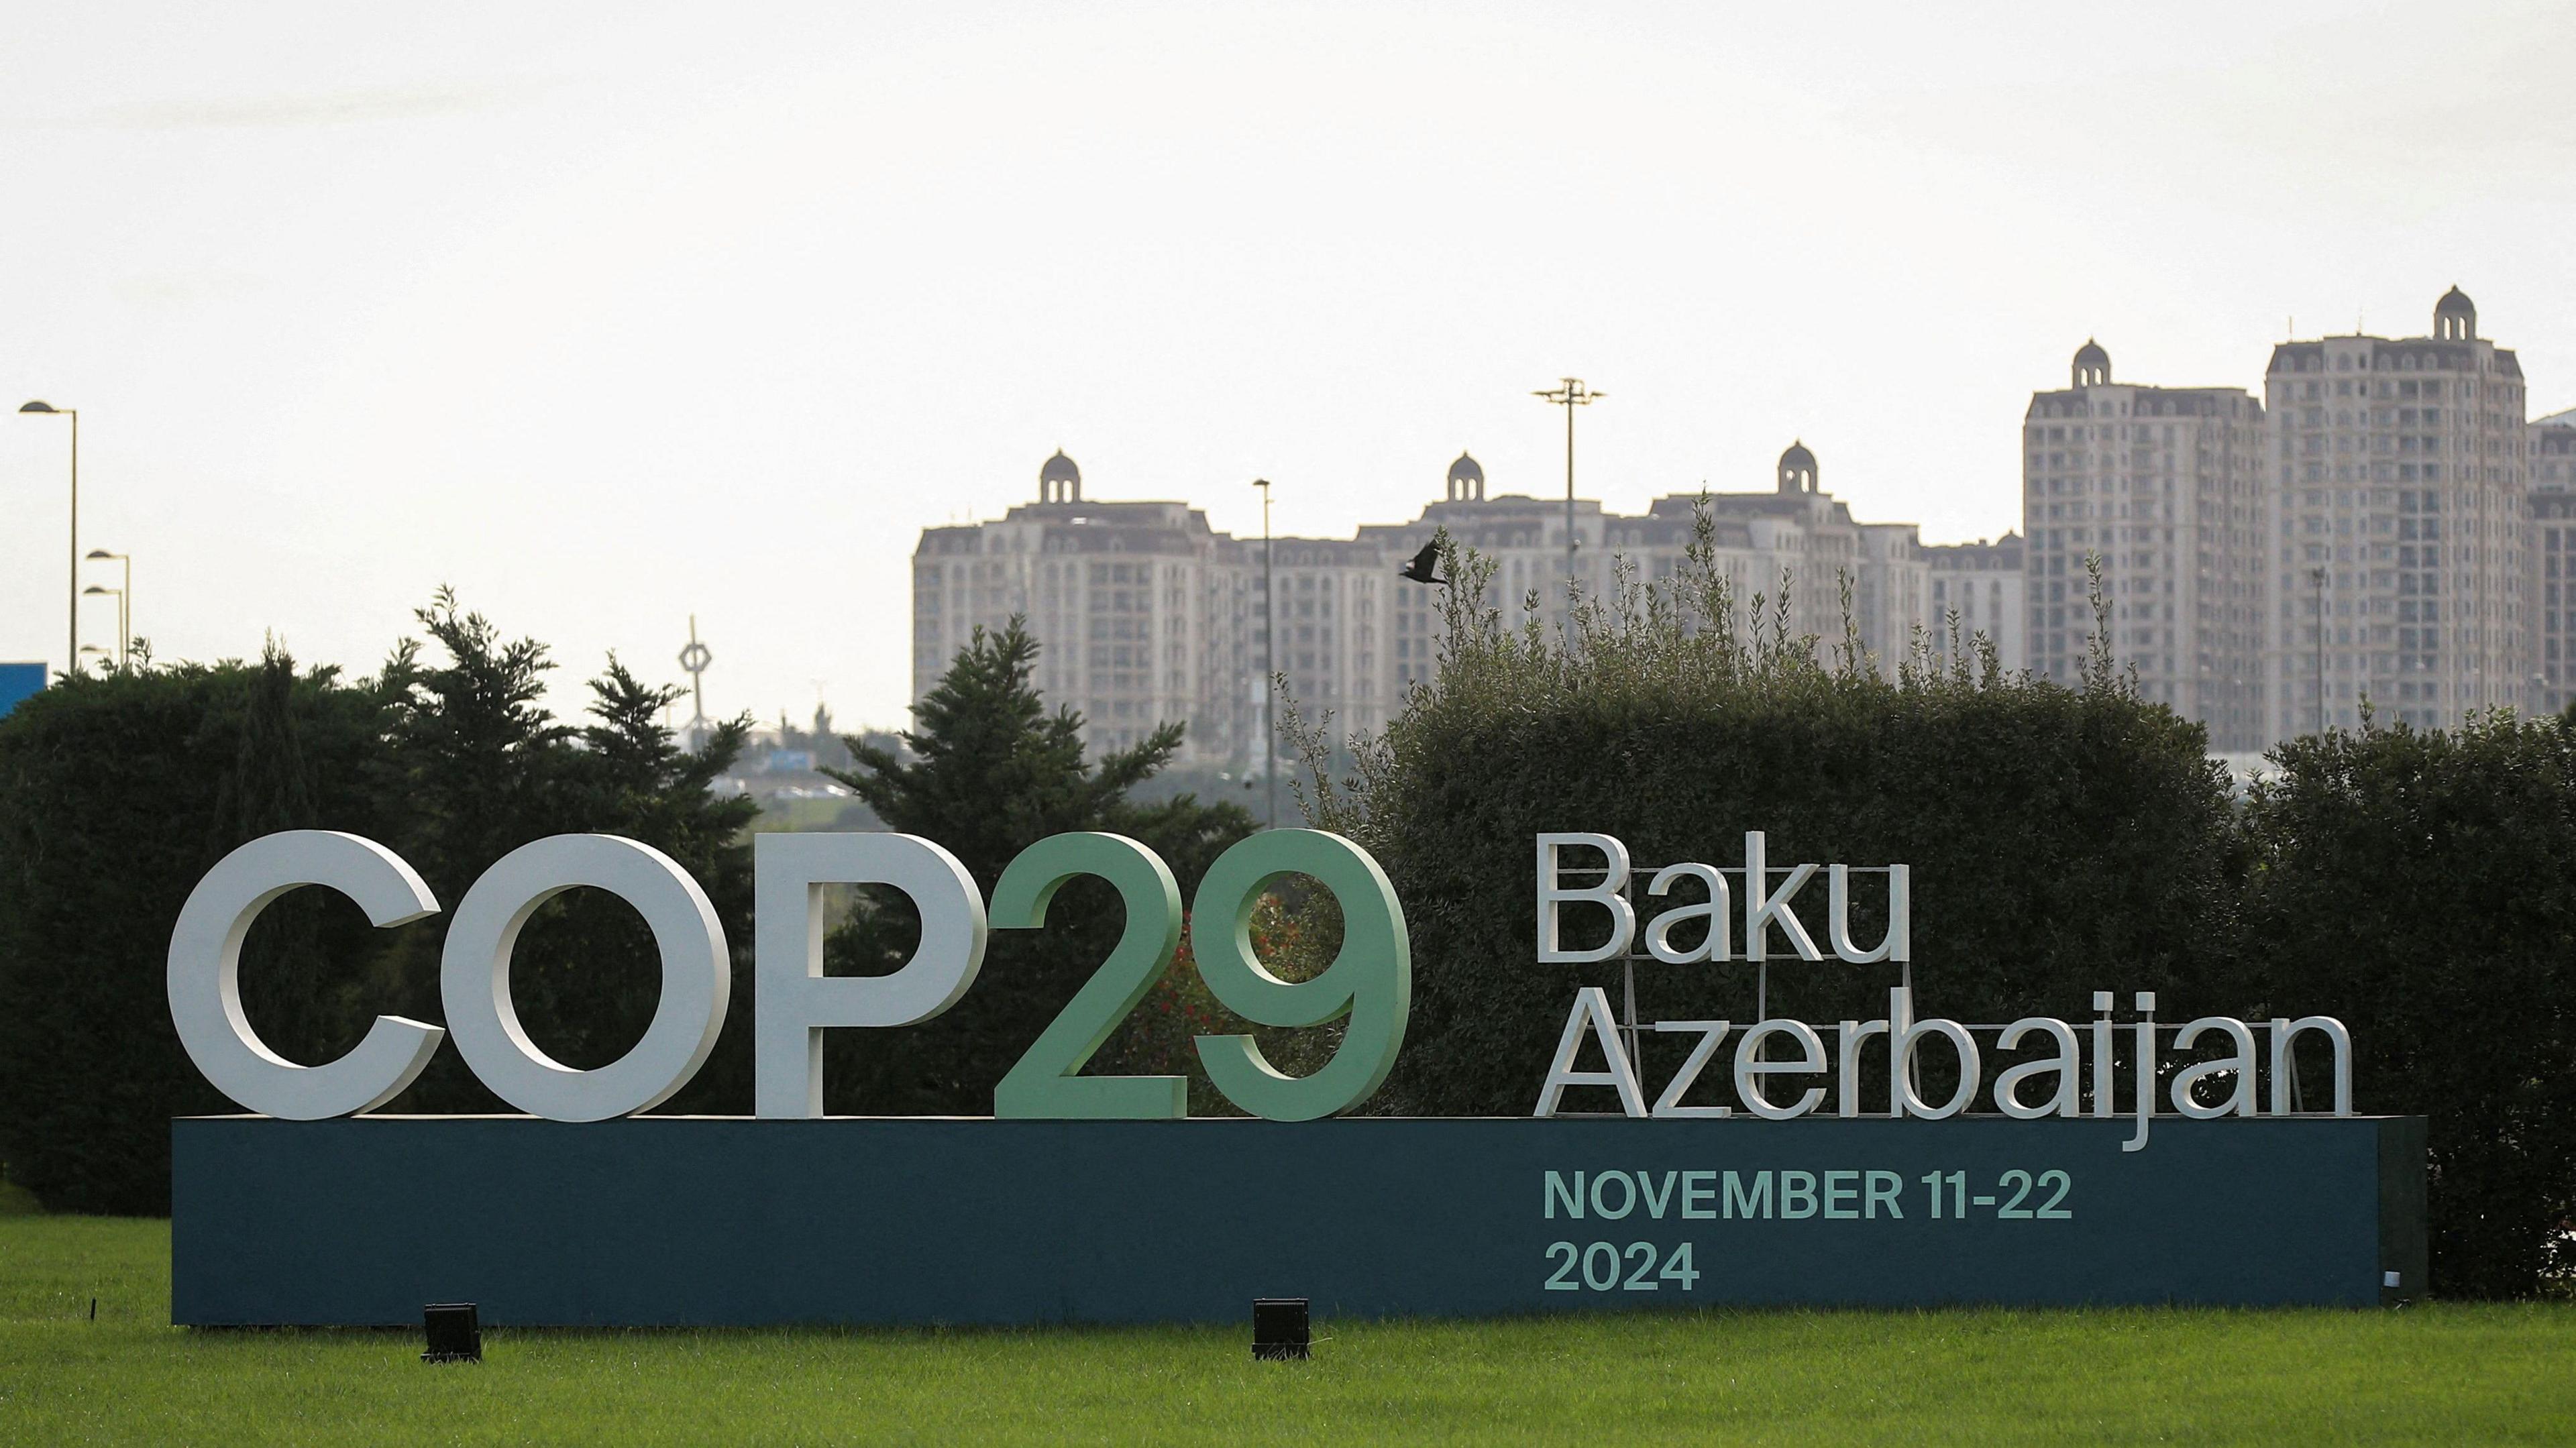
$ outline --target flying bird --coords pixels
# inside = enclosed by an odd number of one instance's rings
[[[1449,586],[1451,581],[1437,576],[1436,572],[1439,560],[1439,544],[1427,543],[1412,559],[1399,570],[1399,577],[1418,583]]]

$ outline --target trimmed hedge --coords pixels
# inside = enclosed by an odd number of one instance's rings
[[[162,969],[177,908],[205,871],[243,839],[296,824],[377,833],[382,824],[358,767],[380,713],[375,699],[274,659],[261,666],[183,667],[68,679],[26,700],[0,726],[0,1153],[10,1176],[57,1210],[145,1213],[167,1210],[169,1118],[176,1113],[230,1110],[185,1060],[170,1026]],[[318,900],[287,899],[263,919],[246,954],[262,965],[245,971],[246,1007],[281,1051],[335,1054],[349,1043],[339,1009],[354,987],[321,971],[323,958],[364,947],[368,926],[353,906],[331,912]]]
[[[2571,1263],[2566,1231],[2576,1212],[2576,732],[2565,718],[2522,721],[2498,712],[2445,732],[2374,728],[2292,740],[2274,752],[2280,775],[2257,785],[2245,816],[2254,864],[2247,878],[2247,983],[2291,1009],[2339,1016],[2355,1037],[2356,1110],[2428,1115],[2433,1269],[2436,1288],[2455,1295],[2517,1296],[2565,1279]]]
[[[0,1163],[53,1210],[151,1214],[167,1212],[170,1117],[237,1110],[203,1083],[174,1038],[163,984],[169,933],[182,903],[208,868],[240,843],[280,829],[327,828],[362,834],[402,853],[447,908],[507,849],[551,834],[599,829],[641,839],[675,857],[706,889],[733,946],[736,1010],[705,1069],[665,1110],[749,1109],[750,860],[742,834],[757,806],[708,792],[739,747],[745,724],[724,725],[698,755],[679,752],[657,718],[674,691],[645,687],[614,662],[591,685],[590,723],[560,726],[536,705],[546,652],[531,641],[510,642],[444,594],[419,617],[444,659],[403,644],[379,677],[352,683],[273,653],[258,664],[154,666],[59,681],[0,720]],[[378,1013],[439,1021],[437,971],[446,913],[394,931],[373,931],[355,905],[323,891],[298,891],[265,911],[244,949],[244,1007],[265,1041],[291,1059],[332,1060],[357,1043]],[[578,1067],[612,1060],[641,1034],[659,994],[646,928],[623,902],[576,890],[548,905],[520,936],[512,976],[522,1021],[549,1054]],[[446,1048],[390,1110],[472,1112],[500,1106]]]
[[[1533,837],[1542,831],[1602,831],[1623,839],[1638,865],[1739,862],[1745,830],[1765,831],[1771,860],[1911,865],[1915,988],[1920,1010],[1977,1022],[2037,1012],[2084,1016],[2095,989],[2157,989],[2177,1010],[2223,999],[2234,900],[2229,789],[2197,726],[2138,698],[2100,663],[2081,691],[1966,664],[1938,670],[1919,657],[1886,680],[1847,637],[1830,666],[1757,596],[1746,626],[1723,579],[1710,574],[1584,608],[1572,638],[1531,626],[1509,631],[1479,597],[1480,561],[1461,559],[1437,682],[1417,689],[1341,789],[1326,788],[1317,811],[1366,841],[1405,900],[1416,964],[1413,1029],[1382,1106],[1414,1114],[1528,1113],[1576,985],[1618,986],[1618,967],[1534,967]],[[1769,985],[1772,1013],[1825,1021],[1883,1016],[1897,966],[1785,961],[1775,939]],[[1639,970],[1644,1018],[1752,1020],[1754,967],[1727,963]],[[1886,929],[1882,877],[1856,876],[1854,933],[1874,944]],[[1694,1042],[1646,1037],[1641,1069],[1659,1086]],[[1820,875],[1799,898],[1799,913],[1823,945],[1826,883]]]

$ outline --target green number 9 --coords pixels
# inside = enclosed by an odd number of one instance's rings
[[[1241,1017],[1264,1026],[1302,1028],[1350,1017],[1341,1047],[1327,1064],[1306,1078],[1288,1077],[1271,1067],[1250,1035],[1199,1036],[1195,1045],[1214,1085],[1234,1104],[1260,1118],[1288,1121],[1314,1120],[1346,1111],[1369,1099],[1390,1072],[1402,1043],[1411,1004],[1409,942],[1400,905],[1383,872],[1369,855],[1343,837],[1314,830],[1270,830],[1250,836],[1224,852],[1208,870],[1193,901],[1194,948],[1200,973],[1214,998]],[[1293,873],[1319,880],[1338,900],[1344,919],[1342,945],[1330,965],[1310,981],[1286,982],[1266,971],[1253,952],[1248,925],[1259,900],[1270,883]]]

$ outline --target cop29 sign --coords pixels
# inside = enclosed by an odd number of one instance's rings
[[[262,1043],[238,990],[243,941],[268,904],[304,885],[337,890],[390,930],[442,909],[418,874],[389,849],[350,834],[295,830],[244,844],[199,882],[172,930],[166,986],[179,1041],[211,1084],[253,1114],[173,1123],[173,1321],[188,1323],[400,1323],[430,1300],[477,1300],[490,1323],[1032,1322],[1232,1319],[1252,1296],[1308,1296],[1326,1313],[1469,1313],[1721,1303],[2387,1302],[2422,1288],[2423,1121],[2353,1116],[2350,1037],[2327,1017],[2158,1025],[2149,992],[2123,1022],[2097,992],[2097,1019],[1966,1023],[1918,1014],[1908,868],[1770,863],[1763,833],[1746,833],[1742,863],[1636,867],[1612,835],[1538,836],[1532,969],[1613,964],[1629,974],[1624,1022],[1600,986],[1580,985],[1528,1117],[1419,1119],[1349,1116],[1387,1081],[1411,1022],[1411,950],[1402,906],[1375,860],[1332,833],[1275,829],[1225,850],[1189,902],[1196,965],[1215,999],[1255,1026],[1339,1029],[1332,1057],[1304,1077],[1279,1072],[1248,1034],[1197,1036],[1200,1065],[1241,1118],[1190,1120],[1185,1077],[1086,1075],[1091,1057],[1173,963],[1185,917],[1168,865],[1136,840],[1090,832],[1044,838],[1009,862],[988,897],[938,843],[902,834],[763,834],[754,841],[753,1119],[653,1115],[707,1062],[730,1007],[730,945],[700,885],[651,846],[610,835],[557,835],[504,855],[456,901],[439,964],[444,1026],[385,1015],[338,1061],[299,1065]],[[926,1023],[975,989],[991,930],[1043,930],[1060,887],[1086,875],[1118,891],[1125,926],[1107,957],[996,1083],[991,1119],[824,1116],[824,1032]],[[623,1058],[587,1071],[550,1059],[519,1022],[510,981],[515,940],[547,900],[579,887],[611,891],[642,914],[660,956],[661,992],[648,1028]],[[878,884],[906,894],[922,921],[914,955],[881,977],[824,974],[825,889]],[[1311,980],[1283,980],[1254,954],[1248,923],[1264,892],[1297,875],[1332,893],[1344,921],[1340,950]],[[1886,1017],[1821,1028],[1769,1012],[1772,961],[1829,970],[1837,962],[1893,974]],[[1744,969],[1755,1001],[1750,1021],[1638,1019],[1639,972]],[[450,1040],[479,1080],[522,1116],[381,1115]],[[2303,1109],[2293,1046],[2311,1033],[2331,1049],[2331,1111]],[[1645,1031],[1696,1039],[1650,1103],[1636,1048]],[[1879,939],[1855,938],[1856,878],[1884,888]],[[1578,1120],[1561,1106],[1570,1086],[1609,1088],[1619,1112]],[[1862,1063],[1884,1059],[1887,1099],[1862,1100]],[[1937,1048],[1950,1089],[1926,1096],[1924,1061]],[[1707,1102],[1701,1077],[1732,1080],[1733,1102]],[[1989,1052],[2031,1051],[1987,1082]],[[2208,1038],[2225,1049],[2207,1060],[2169,1057]],[[1823,877],[1821,932],[1805,889]]]
[[[440,910],[424,881],[393,851],[349,833],[292,830],[251,841],[224,858],[190,894],[173,933],[166,974],[171,1014],[183,1048],[211,1084],[241,1106],[276,1119],[315,1120],[365,1113],[394,1099],[418,1077],[447,1037],[490,1091],[531,1117],[593,1123],[645,1111],[682,1090],[712,1052],[730,1005],[729,952],[723,929],[701,886],[670,858],[642,842],[608,835],[560,835],[507,854],[468,889],[446,934],[439,975],[446,1026],[380,1016],[356,1049],[326,1065],[293,1064],[264,1045],[243,1009],[238,982],[242,944],[260,912],[290,890],[313,884],[353,899],[376,927],[401,927]],[[1054,835],[1018,854],[996,882],[989,909],[963,865],[933,841],[897,833],[763,834],[755,838],[755,1113],[765,1119],[822,1117],[824,1030],[913,1026],[946,1012],[976,983],[990,928],[1041,930],[1059,887],[1080,876],[1099,876],[1120,893],[1126,925],[1110,955],[995,1087],[994,1116],[1007,1119],[1169,1119],[1187,1116],[1185,1077],[1081,1076],[1083,1066],[1172,964],[1184,921],[1178,887],[1165,861],[1137,841],[1103,832]],[[1381,869],[1353,843],[1325,832],[1280,829],[1246,837],[1211,865],[1194,898],[1195,960],[1212,995],[1255,1025],[1308,1028],[1347,1018],[1337,1054],[1310,1076],[1278,1073],[1249,1035],[1200,1036],[1195,1044],[1213,1085],[1248,1115],[1286,1122],[1345,1112],[1373,1095],[1397,1059],[1410,1007],[1410,954],[1401,908]],[[661,998],[643,1038],[617,1062],[583,1071],[550,1059],[521,1028],[509,975],[517,935],[552,897],[581,886],[611,891],[643,915],[661,958]],[[889,885],[908,896],[921,917],[919,948],[887,976],[835,977],[823,973],[823,888],[849,884]],[[1337,897],[1345,925],[1340,953],[1311,980],[1275,977],[1254,954],[1247,927],[1260,896],[1290,874],[1312,877]]]

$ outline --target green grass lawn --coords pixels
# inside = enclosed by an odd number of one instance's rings
[[[1716,1442],[2533,1442],[2576,1442],[2576,1308],[2436,1305],[2398,1311],[1722,1312],[1444,1323],[1323,1322],[1311,1364],[1254,1364],[1245,1328],[1010,1331],[489,1332],[483,1366],[423,1367],[414,1333],[189,1331],[166,1326],[167,1226],[162,1222],[19,1216],[0,1219],[0,1443],[169,1442],[1248,1442]]]

